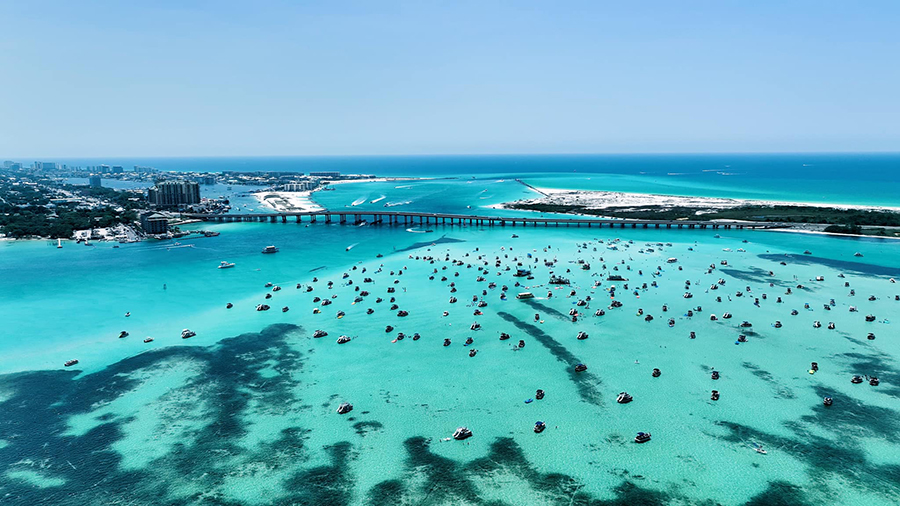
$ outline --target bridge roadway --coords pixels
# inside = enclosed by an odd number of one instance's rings
[[[540,224],[544,226],[598,226],[642,228],[735,229],[780,228],[784,223],[735,221],[608,219],[545,217],[505,217],[438,213],[383,211],[353,212],[324,210],[313,212],[293,212],[246,214],[205,214],[183,213],[181,217],[211,222],[278,222],[287,223],[290,218],[295,218],[296,223],[302,223],[304,217],[309,217],[308,222],[315,223],[321,219],[326,223],[333,223],[336,219],[339,224],[351,223],[357,225],[362,223],[416,226],[453,224],[484,226],[531,226],[536,227]]]

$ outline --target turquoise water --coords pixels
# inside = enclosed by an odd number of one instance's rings
[[[896,504],[900,497],[900,348],[892,328],[897,321],[900,242],[754,231],[713,231],[528,227],[490,228],[430,225],[430,233],[407,232],[404,227],[277,223],[203,224],[222,235],[181,241],[194,247],[169,249],[170,242],[90,246],[0,242],[0,350],[0,496],[6,504],[570,504]],[[484,176],[471,183],[464,180],[344,186],[318,195],[342,206],[360,198],[412,201],[410,208],[472,209],[529,191],[517,183]],[[557,290],[547,284],[551,271],[571,278],[571,287]],[[465,441],[442,441],[464,425],[475,434]],[[880,377],[880,386],[849,383],[854,374]],[[574,324],[568,312],[589,295],[592,299]],[[534,280],[513,277],[519,262],[533,270]],[[638,430],[652,433],[652,441],[641,445],[631,442]],[[355,406],[346,416],[334,412],[345,400]],[[615,403],[622,390],[635,396],[630,404]],[[628,282],[607,282],[610,271],[628,277]],[[488,303],[476,317],[473,294]],[[281,248],[276,255],[259,254],[270,243]],[[609,308],[612,285],[622,308]],[[517,301],[514,294],[528,290],[537,298]],[[538,419],[549,427],[538,435],[531,429]],[[356,286],[371,293],[355,304]],[[407,318],[389,308],[392,295]],[[191,339],[179,338],[184,327],[198,333]],[[547,397],[526,404],[540,387]],[[223,259],[237,264],[231,269],[215,268]],[[316,328],[328,331],[328,337],[311,338]],[[398,332],[423,336],[395,341]],[[342,333],[353,338],[348,344],[335,343]],[[834,397],[833,407],[821,405],[825,395]],[[710,321],[728,310],[734,318]]]
[[[477,177],[522,178],[537,186],[732,198],[889,206],[900,207],[900,180],[895,176],[900,167],[900,153],[804,153],[797,154],[571,155],[422,156],[340,157],[162,158],[57,160],[72,165],[116,164],[125,166],[146,165],[164,170],[218,172],[230,170],[245,171],[338,171],[344,173],[366,173],[384,176],[441,177]]]

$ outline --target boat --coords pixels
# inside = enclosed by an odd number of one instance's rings
[[[617,397],[617,403],[623,404],[631,402],[634,399],[631,395],[626,392],[621,392]]]
[[[362,204],[367,200],[366,197],[361,197],[352,202],[351,206],[357,206]]]
[[[533,429],[535,433],[540,433],[544,431],[546,427],[545,423],[541,421],[537,421],[535,424],[534,429]]]
[[[587,370],[587,366],[581,362],[574,367],[575,372],[582,372]]]
[[[342,402],[337,409],[337,413],[340,414],[345,414],[353,410],[353,405],[347,402]]]
[[[468,438],[473,435],[469,428],[464,427],[457,428],[452,437],[457,440],[463,440]]]
[[[535,398],[539,400],[543,399],[545,395],[545,394],[544,390],[540,389],[539,389],[537,390],[536,391]]]
[[[715,401],[719,400],[720,395],[718,390],[712,390],[711,396],[711,400]]]
[[[863,381],[862,377],[858,375],[854,375],[851,380],[851,383],[855,384],[859,384],[863,382]]]
[[[661,374],[661,373],[660,369],[656,368],[654,368],[651,376],[655,378],[660,376]]]
[[[823,405],[827,407],[827,406],[831,406],[833,403],[833,398],[828,396],[825,396],[823,400]]]
[[[720,373],[717,371],[713,370],[711,374],[711,379],[716,380],[718,380],[720,377]]]
[[[869,384],[872,386],[878,386],[879,384],[879,379],[876,377],[871,377],[869,380]]]
[[[66,361],[64,364],[65,367],[70,367],[79,363],[80,362],[76,359],[73,359]]]
[[[236,265],[234,263],[230,263],[226,261],[222,261],[218,267],[219,269],[223,269],[232,268]]]
[[[271,254],[279,252],[278,248],[273,245],[269,245],[271,246],[266,246],[262,251],[263,254]]]
[[[231,309],[233,306],[233,304],[229,302],[229,303],[226,304],[226,309]]]
[[[650,433],[638,432],[634,440],[635,443],[643,443],[647,442],[651,440],[651,435]]]
[[[676,263],[678,261],[677,258],[673,257],[669,258],[668,258],[666,262],[669,263]]]
[[[181,334],[182,339],[185,339],[193,337],[197,334],[196,333],[188,329],[183,329],[183,330]]]
[[[58,239],[58,241],[57,248],[60,249],[63,247],[61,243],[61,239]],[[77,364],[77,361],[76,362]]]
[[[588,338],[589,337],[587,333],[582,331],[581,331],[577,334],[576,338],[579,340],[583,340]]]
[[[859,253],[861,252],[857,252],[853,255],[856,257],[863,257],[863,254]]]
[[[758,453],[764,455],[767,454],[767,451],[760,446],[758,446],[753,449]]]
[[[607,281],[628,281],[628,279],[620,275],[612,275],[608,276]]]
[[[337,340],[337,344],[344,344],[351,341],[351,339],[350,337],[345,335],[341,335]]]
[[[387,197],[383,195],[369,202],[373,204],[376,203],[386,198]]]
[[[123,330],[124,331],[121,331],[118,337],[121,339],[126,337],[130,334],[128,332]]]
[[[518,299],[529,299],[534,298],[534,295],[530,292],[521,292],[515,297]]]

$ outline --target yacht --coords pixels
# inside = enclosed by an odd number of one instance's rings
[[[271,254],[279,252],[278,248],[273,245],[269,245],[271,246],[266,246],[262,251],[263,254]]]
[[[234,263],[230,263],[226,261],[222,261],[218,267],[219,269],[223,269],[232,268],[236,265]]]
[[[457,428],[452,437],[457,440],[463,440],[468,438],[473,435],[469,428],[464,427]]]

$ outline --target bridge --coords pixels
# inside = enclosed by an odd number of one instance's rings
[[[323,210],[311,212],[254,213],[246,214],[209,214],[183,213],[181,217],[209,222],[259,222],[286,223],[293,219],[297,223],[309,222],[314,223],[321,221],[327,224],[334,223],[359,225],[364,223],[415,226],[439,225],[508,226],[543,226],[590,227],[629,228],[746,229],[763,229],[784,227],[784,223],[717,220],[660,220],[542,217],[507,217],[438,213],[383,211],[333,211]]]

